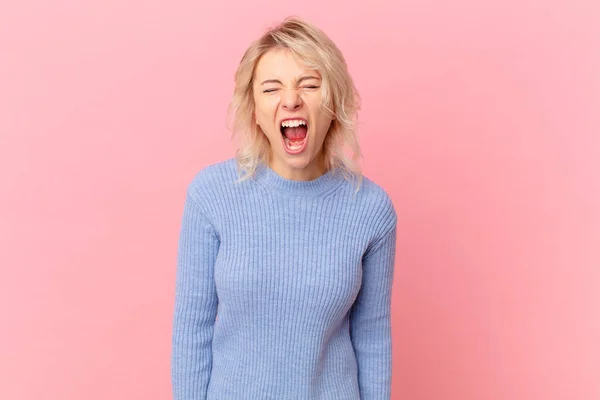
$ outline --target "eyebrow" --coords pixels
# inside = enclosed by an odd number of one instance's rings
[[[297,81],[297,84],[301,83],[303,81],[313,79],[321,81],[319,80],[322,80],[318,77],[316,76],[312,76],[306,75],[308,76],[304,76],[300,77]],[[276,79],[269,79],[264,81],[260,84],[262,85],[270,83],[275,83],[283,85],[281,81]]]

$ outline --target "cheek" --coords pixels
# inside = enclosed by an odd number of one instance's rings
[[[317,114],[317,118],[318,132],[316,132],[320,135],[325,136],[329,129],[331,124],[332,120],[324,111],[318,109]]]
[[[259,124],[264,124],[266,119],[265,109],[263,105],[257,102],[255,102],[255,107],[254,114],[256,119]]]
[[[265,128],[269,126],[269,124],[273,124],[274,118],[275,120],[276,105],[271,104],[263,100],[260,104],[255,102],[255,109],[254,114],[257,121],[261,124],[265,126]]]

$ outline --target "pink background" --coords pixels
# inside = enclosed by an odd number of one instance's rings
[[[23,0],[1,2],[0,11],[0,294],[2,325],[0,333],[0,399],[166,399],[171,397],[169,364],[177,239],[186,185],[200,168],[233,155],[224,113],[233,88],[233,74],[245,47],[268,26],[291,14],[301,15],[323,28],[342,49],[363,98],[361,134],[367,175],[390,191],[399,215],[398,250],[393,302],[394,364],[393,399],[586,399],[600,399],[600,7],[598,1],[370,1],[351,5],[348,1],[238,2],[99,0],[93,2]]]

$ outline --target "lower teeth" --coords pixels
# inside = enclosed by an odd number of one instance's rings
[[[295,142],[293,142],[288,139],[285,140],[287,147],[291,150],[297,150],[302,147],[303,141],[303,140]]]

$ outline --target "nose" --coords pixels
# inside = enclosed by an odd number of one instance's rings
[[[302,100],[296,89],[291,89],[286,89],[282,90],[281,98],[281,102],[282,106],[285,110],[295,110],[302,106]]]

